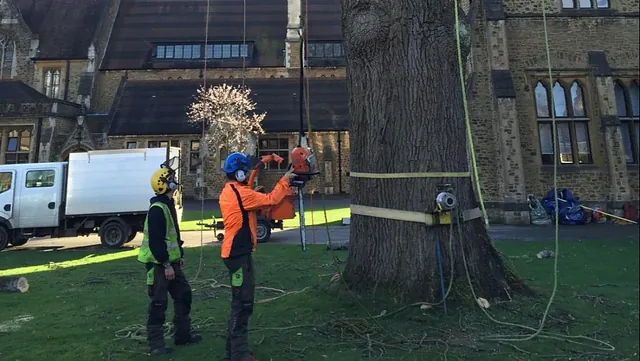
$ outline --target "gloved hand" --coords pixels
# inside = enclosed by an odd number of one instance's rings
[[[290,180],[294,179],[296,176],[295,172],[294,174],[294,169],[292,165],[291,164],[288,170],[285,174],[284,176],[288,178]]]

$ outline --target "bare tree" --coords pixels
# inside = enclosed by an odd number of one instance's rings
[[[343,24],[349,90],[351,163],[353,172],[386,173],[429,172],[469,172],[464,112],[455,28],[454,9],[451,0],[382,0],[376,1],[342,0]],[[454,295],[469,297],[465,263],[478,296],[487,299],[507,297],[511,293],[532,294],[531,290],[504,265],[497,250],[493,247],[482,219],[477,218],[454,227],[446,226],[429,227],[423,224],[353,214],[351,223],[350,250],[344,276],[355,290],[366,291],[381,290],[403,300],[440,301],[441,295],[435,243],[439,237],[443,246],[443,267],[447,284],[452,279]],[[459,203],[458,210],[478,208],[471,177],[386,179],[351,178],[352,204],[374,207],[420,212],[435,213],[435,201],[439,184],[451,184]],[[471,36],[468,18],[462,18],[462,58],[466,60],[471,50]],[[460,12],[461,16],[475,13],[468,4]],[[465,76],[467,84],[472,78]]]
[[[248,148],[255,147],[257,135],[264,133],[261,124],[267,113],[255,113],[256,103],[251,100],[251,91],[248,87],[232,86],[224,84],[206,88],[202,87],[198,88],[196,100],[190,105],[187,113],[190,121],[204,126],[204,138],[201,142],[205,144],[205,149],[215,154],[222,148],[230,152],[251,152],[256,150]]]

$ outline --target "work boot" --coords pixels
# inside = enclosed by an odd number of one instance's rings
[[[168,354],[172,353],[173,350],[172,349],[165,346],[164,346],[157,348],[150,351],[150,356],[159,356]]]
[[[191,334],[189,339],[185,341],[181,340],[176,340],[175,343],[176,346],[181,346],[185,345],[199,343],[201,340],[202,342],[202,336],[199,334],[194,334]]]

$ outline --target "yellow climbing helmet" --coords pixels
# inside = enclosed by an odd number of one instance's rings
[[[155,194],[159,195],[164,194],[169,191],[177,189],[179,185],[175,179],[175,173],[172,169],[163,167],[153,173],[151,177],[150,182],[152,188]]]

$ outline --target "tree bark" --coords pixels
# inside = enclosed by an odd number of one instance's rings
[[[18,292],[23,293],[28,292],[29,286],[27,279],[23,277],[0,277],[0,292],[7,293],[14,293]]]
[[[453,6],[451,0],[342,0],[343,24],[349,93],[351,162],[353,172],[391,173],[412,172],[469,172],[464,112],[457,56]],[[488,299],[504,298],[513,293],[531,293],[524,283],[507,269],[492,244],[481,218],[460,225],[461,238],[454,227],[453,247],[449,246],[450,226],[427,227],[421,224],[352,214],[350,249],[344,277],[356,291],[382,290],[401,300],[437,301],[441,299],[435,240],[440,237],[443,250],[442,258],[445,282],[451,280],[449,256],[453,256],[454,288],[460,295],[470,295],[461,250],[463,245],[471,278],[478,296]],[[351,203],[356,205],[434,213],[437,184],[452,184],[461,211],[478,207],[471,178],[444,178],[378,179],[351,178]],[[462,39],[464,60],[471,49],[469,26],[466,37]],[[460,17],[468,25],[467,14],[461,10]]]

